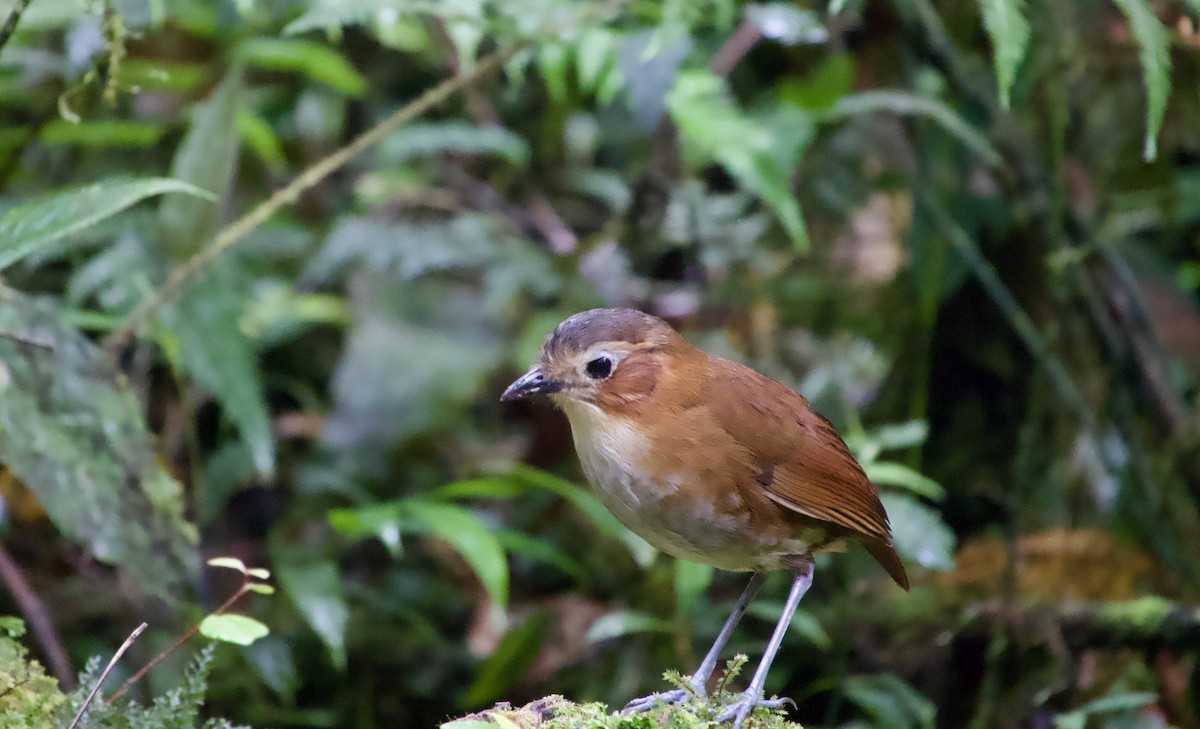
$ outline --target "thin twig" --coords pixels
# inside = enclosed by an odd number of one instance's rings
[[[97,693],[109,673],[123,654],[144,630],[148,627],[148,623],[142,622],[127,638],[114,655],[97,680],[80,708],[67,729],[74,729]]]
[[[302,193],[313,187],[359,154],[387,137],[403,126],[446,100],[478,79],[500,68],[532,42],[525,40],[504,51],[497,52],[483,59],[468,73],[454,76],[433,87],[351,142],[308,168],[290,183],[218,233],[210,244],[173,270],[153,296],[143,302],[134,310],[125,326],[108,335],[102,346],[111,358],[163,307],[171,302],[213,261],[285,206],[296,201]]]
[[[29,5],[32,0],[17,0],[0,30],[0,50],[6,45],[15,31],[22,15]]]
[[[29,583],[19,565],[4,547],[0,544],[0,578],[16,601],[21,612],[41,646],[51,671],[63,687],[69,689],[74,687],[74,673],[61,639],[45,604]]]
[[[196,623],[184,633],[172,644],[163,650],[135,673],[113,694],[106,701],[106,705],[110,706],[121,697],[151,669],[199,632],[201,623]],[[239,599],[249,591],[247,587],[249,583],[248,576],[243,573],[243,583],[240,589],[235,592],[219,607],[208,615],[220,615],[226,612]]]

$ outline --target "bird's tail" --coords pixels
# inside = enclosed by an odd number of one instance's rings
[[[892,544],[888,541],[880,540],[869,540],[864,542],[864,546],[871,555],[887,572],[896,583],[908,592],[909,589],[909,581],[904,567]]]

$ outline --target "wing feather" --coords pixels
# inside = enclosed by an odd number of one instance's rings
[[[756,467],[755,479],[770,500],[788,509],[845,530],[859,539],[897,582],[907,589],[908,580],[892,546],[888,517],[874,487],[832,424],[809,406],[806,400],[789,388],[742,365],[710,357],[709,406],[717,410],[717,421],[752,454]],[[773,430],[770,434],[757,431],[764,422]]]

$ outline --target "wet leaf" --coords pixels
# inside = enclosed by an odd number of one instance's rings
[[[196,575],[199,564],[194,527],[184,519],[180,485],[159,464],[138,401],[90,340],[60,320],[55,300],[28,298],[10,290],[0,290],[0,330],[48,345],[49,350],[0,337],[0,458],[35,494],[56,526],[67,536],[84,545],[95,559],[120,567],[144,593],[171,598]]]
[[[903,558],[914,560],[926,569],[947,570],[954,567],[953,555],[955,543],[954,535],[938,513],[915,499],[899,494],[885,493],[880,496],[888,515],[892,530],[894,546]]]
[[[164,178],[148,178],[129,180],[112,180],[54,194],[24,203],[0,216],[0,268],[7,267],[50,244],[83,230],[149,197],[169,193],[184,193],[193,197],[196,204],[212,206],[212,195],[184,181]]]
[[[178,350],[177,363],[204,392],[216,398],[228,418],[233,422],[245,443],[257,471],[266,478],[274,473],[275,453],[268,412],[259,372],[256,345],[238,325],[247,303],[227,267],[219,265],[206,276],[190,287],[179,302],[164,313],[163,319],[176,339]]]
[[[238,156],[240,137],[237,130],[238,107],[242,89],[241,70],[234,66],[210,99],[195,108],[191,124],[178,149],[171,166],[172,176],[210,192],[219,200],[224,198],[232,182]],[[173,197],[164,201],[159,210],[165,251],[175,260],[181,260],[193,254],[209,241],[220,223],[220,207],[207,200]]]

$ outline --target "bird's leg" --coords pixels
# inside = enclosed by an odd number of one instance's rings
[[[706,696],[706,685],[718,662],[721,653],[731,636],[733,631],[766,578],[766,573],[755,573],[739,598],[732,611],[698,669],[687,680],[692,693],[702,698]],[[679,703],[687,699],[690,694],[682,688],[668,691],[636,699],[627,704],[622,713],[634,713],[648,710],[656,706]]]
[[[769,669],[785,635],[798,604],[811,585],[813,574],[813,568],[810,560],[795,576],[782,613],[757,669],[748,687],[737,700],[725,707],[723,711],[715,717],[715,721],[722,722],[732,719],[734,729],[738,728],[755,707],[779,708],[786,703],[795,703],[786,698],[763,700],[763,689]]]

